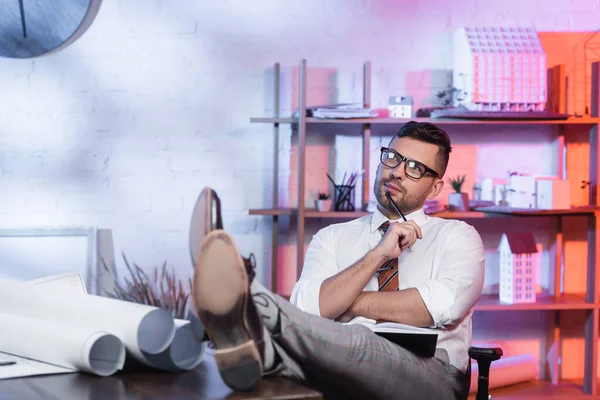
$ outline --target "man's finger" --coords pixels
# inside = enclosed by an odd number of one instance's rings
[[[405,232],[410,232],[415,235],[415,240],[418,239],[422,239],[421,228],[412,221],[409,221],[409,223],[399,225],[398,229],[399,229]]]
[[[420,226],[413,221],[409,221],[410,225],[415,228],[416,235],[418,239],[422,239],[422,232]]]

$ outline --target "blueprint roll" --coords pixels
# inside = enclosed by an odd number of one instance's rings
[[[493,362],[490,367],[489,384],[490,389],[496,388],[529,381],[535,380],[539,378],[539,362],[531,355],[526,354],[524,355],[519,355],[502,358]],[[477,392],[478,368],[476,363],[472,363],[472,371],[470,392]]]
[[[36,286],[23,282],[0,279],[0,313],[12,314],[55,323],[74,329],[80,328],[86,331],[100,331],[107,332],[119,338],[125,346],[127,351],[137,358],[143,359],[145,354],[157,354],[163,351],[170,345],[173,338],[175,329],[173,317],[169,311],[156,307],[121,300],[74,292],[73,290],[60,290]]]
[[[0,352],[43,362],[75,371],[82,371],[101,376],[109,376],[123,368],[125,357],[125,349],[123,344],[116,336],[106,332],[82,328],[29,317],[0,313]],[[20,369],[20,360],[13,368]]]
[[[207,342],[198,340],[196,336],[191,322],[187,320],[175,319],[175,333],[172,341],[168,347],[162,352],[155,354],[144,354],[144,359],[140,361],[144,364],[160,369],[168,371],[177,372],[189,370],[195,367],[201,362],[206,350]]]

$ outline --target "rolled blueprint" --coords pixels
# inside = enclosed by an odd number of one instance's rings
[[[157,354],[163,352],[170,344],[173,338],[175,329],[173,318],[167,310],[146,305],[121,300],[74,292],[67,290],[59,292],[39,286],[34,286],[26,283],[0,279],[0,313],[4,313],[52,322],[66,327],[70,329],[81,329],[88,332],[101,331],[108,332],[119,338],[131,354],[137,358],[143,360],[146,354]]]
[[[173,340],[167,349],[157,354],[145,354],[142,363],[164,370],[176,372],[189,370],[195,367],[201,362],[206,350],[207,341],[200,342],[195,336],[190,321],[179,319],[175,319],[175,332]]]
[[[489,389],[535,380],[539,378],[539,362],[530,354],[521,355],[506,357],[493,361],[490,367],[489,384]],[[477,392],[478,366],[474,362],[472,369],[470,392]]]
[[[76,371],[83,371],[102,376],[108,376],[123,368],[125,358],[125,349],[122,342],[116,336],[106,332],[87,329],[81,327],[28,317],[0,313],[0,352],[35,360]],[[19,361],[14,368],[20,368]],[[11,372],[6,370],[1,372]]]

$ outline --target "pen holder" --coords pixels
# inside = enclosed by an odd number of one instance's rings
[[[345,185],[335,185],[334,202],[334,211],[355,211],[355,206],[354,208],[353,202],[355,190],[355,186]]]

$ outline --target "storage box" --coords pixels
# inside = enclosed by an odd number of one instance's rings
[[[545,209],[549,210],[554,209],[571,209],[571,186],[569,180],[549,179],[540,179],[536,181],[536,200],[538,209]]]
[[[413,100],[411,96],[392,96],[389,98],[388,109],[390,118],[412,118],[412,112]]]
[[[501,196],[495,193],[497,192],[496,187],[499,185],[503,185],[508,183],[506,179],[496,178],[486,178],[481,181],[481,200],[494,202],[496,205],[501,200]]]
[[[510,177],[510,185],[509,206],[516,208],[536,208],[536,177],[532,176],[521,176],[515,175]]]

